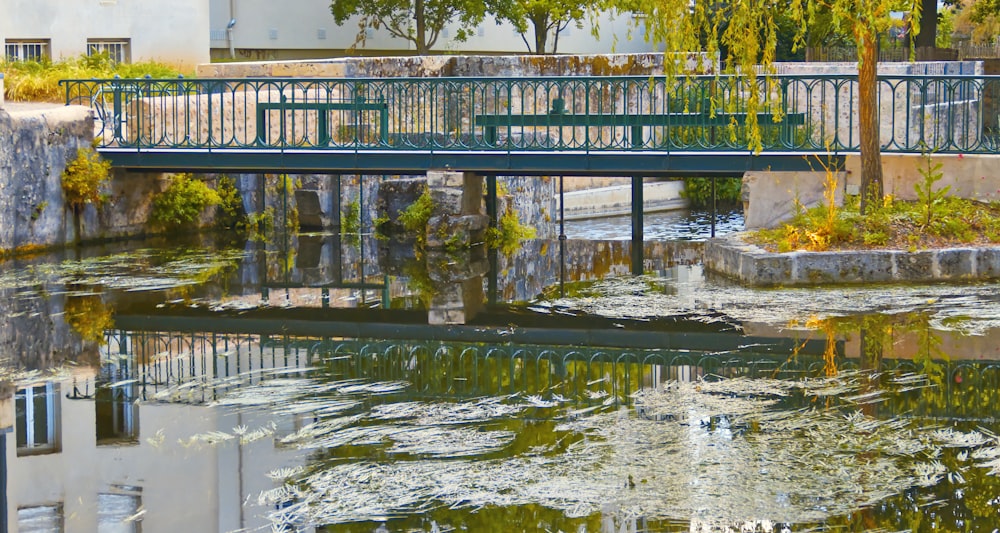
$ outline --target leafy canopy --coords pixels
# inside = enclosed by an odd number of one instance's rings
[[[359,32],[354,45],[364,45],[367,28],[383,29],[394,37],[411,41],[419,54],[426,54],[437,42],[443,30],[448,24],[457,23],[459,28],[455,36],[456,41],[464,41],[469,37],[471,29],[483,21],[487,11],[486,3],[476,0],[333,0],[330,5],[331,12],[337,24],[342,25],[353,16],[359,16]]]
[[[579,26],[593,2],[589,0],[512,0],[505,10],[493,9],[498,23],[505,21],[510,22],[521,35],[529,51],[535,54],[546,54],[550,35],[554,38],[550,53],[557,53],[559,33],[571,24],[575,23]],[[529,42],[526,36],[530,27],[533,31],[535,42]]]

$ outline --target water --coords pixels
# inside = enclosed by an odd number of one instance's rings
[[[537,241],[512,258],[480,256],[416,259],[404,249],[380,247],[375,240],[312,234],[260,244],[240,240],[130,243],[6,262],[0,274],[5,319],[0,324],[0,414],[3,499],[0,531],[602,531],[993,531],[1000,522],[1000,399],[1000,303],[995,284],[752,290],[704,274],[697,260],[700,243],[646,243],[647,276],[630,277],[628,241]],[[461,316],[467,324],[426,325]]]
[[[712,215],[710,211],[700,210],[675,210],[662,212],[645,214],[643,220],[643,235],[645,240],[684,240],[703,241],[711,236],[711,225]],[[577,239],[606,240],[631,239],[631,216],[619,216],[613,217],[566,221],[565,232],[568,238]],[[742,231],[744,226],[742,211],[721,210],[715,215],[717,236]]]

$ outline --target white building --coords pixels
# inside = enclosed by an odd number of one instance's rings
[[[179,65],[193,65],[209,61],[209,0],[66,0],[1,0],[0,7],[0,38],[3,42],[5,56],[14,59],[63,58],[104,51],[117,61],[158,60]]]
[[[209,0],[211,7],[211,39],[212,57],[216,59],[256,60],[297,59],[339,57],[354,45],[358,31],[358,22],[351,20],[338,28],[331,13],[329,0],[301,0],[294,2],[275,2],[271,0]],[[571,25],[559,35],[558,52],[575,54],[649,52],[653,47],[643,39],[641,28],[631,28],[633,20],[628,17],[603,15],[598,18],[601,38],[594,38],[589,23],[582,28]],[[456,26],[446,28],[432,49],[433,53],[505,54],[529,52],[520,34],[509,24],[499,25],[489,18],[477,27],[471,38],[464,42],[454,41]],[[392,37],[384,30],[368,30],[365,43],[356,50],[355,55],[394,55],[414,53],[412,44],[406,40]],[[534,35],[529,32],[528,39],[532,40]]]

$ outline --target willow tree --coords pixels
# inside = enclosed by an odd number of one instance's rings
[[[645,15],[646,37],[671,52],[704,54],[715,58],[724,49],[725,73],[741,77],[750,88],[756,87],[758,71],[769,77],[774,71],[778,13],[783,14],[799,25],[794,39],[797,46],[802,46],[809,25],[815,23],[822,12],[836,32],[847,34],[857,48],[858,66],[857,104],[861,160],[861,209],[864,214],[869,205],[877,205],[883,194],[883,178],[880,154],[877,71],[879,36],[887,32],[893,22],[891,11],[909,12],[912,33],[919,33],[921,0],[607,0],[604,6]],[[763,106],[777,104],[760,100],[756,90],[749,90],[746,95],[747,126],[751,147],[760,149],[756,113]],[[671,76],[684,65],[679,62],[668,61],[665,68]]]

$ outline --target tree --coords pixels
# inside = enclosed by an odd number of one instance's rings
[[[673,52],[689,53],[706,52],[709,57],[715,57],[724,47],[726,71],[755,84],[758,65],[767,73],[773,72],[777,39],[777,14],[782,13],[798,24],[795,40],[797,47],[803,44],[807,28],[814,23],[820,24],[820,16],[827,16],[834,32],[847,34],[858,50],[858,95],[857,99],[861,158],[861,211],[866,212],[869,206],[880,203],[884,192],[880,154],[877,71],[879,36],[887,31],[893,22],[890,12],[903,10],[909,13],[911,32],[919,35],[922,0],[762,0],[747,2],[736,0],[692,0],[685,2],[670,0],[606,0],[605,6],[645,15],[647,38]],[[759,106],[768,104],[758,101],[754,91],[747,91],[748,126],[754,130],[757,126],[754,117]],[[679,62],[668,61],[665,68],[670,76],[678,70]],[[757,139],[751,136],[751,145]]]
[[[390,35],[412,42],[418,54],[425,55],[435,45],[443,30],[448,24],[456,22],[461,26],[455,36],[455,40],[464,41],[469,35],[469,30],[481,22],[486,14],[485,2],[473,0],[333,0],[329,7],[337,24],[341,25],[354,15],[360,16],[359,31],[355,44],[363,44],[365,40],[365,31],[369,28],[387,30]]]
[[[549,35],[554,37],[551,53],[557,52],[559,33],[573,22],[579,25],[592,1],[584,0],[513,0],[505,11],[494,9],[493,12],[499,23],[505,20],[510,22],[520,34],[529,51],[534,54],[545,54],[547,50]],[[530,23],[534,33],[534,48],[528,40],[526,35]]]

